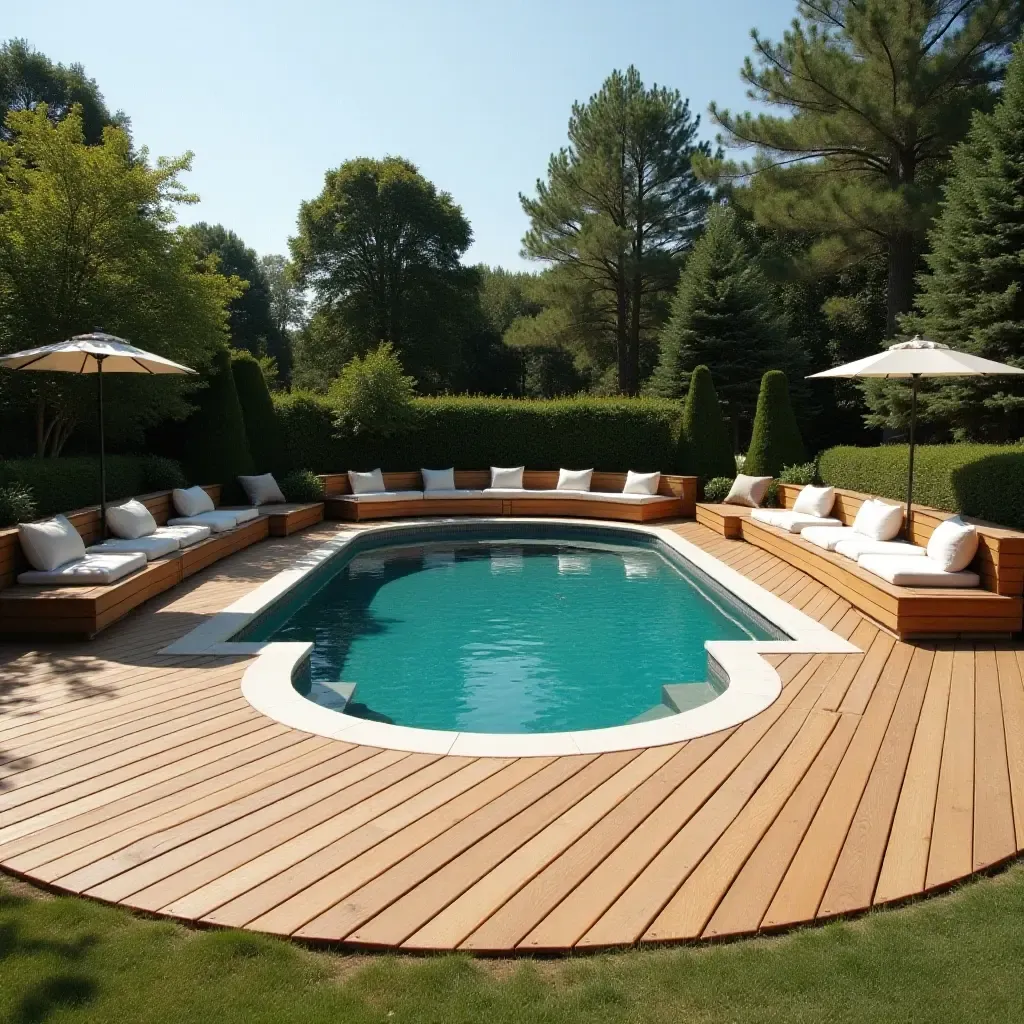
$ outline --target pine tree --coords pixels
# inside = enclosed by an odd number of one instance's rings
[[[717,477],[732,477],[735,472],[734,456],[727,426],[721,410],[709,368],[704,365],[697,365],[692,372],[684,408],[682,433],[688,447],[688,460],[692,471],[705,481]]]
[[[782,371],[774,370],[766,373],[762,380],[750,444],[744,464],[744,474],[777,477],[783,467],[807,463],[807,453],[798,428],[790,399],[786,375]]]
[[[763,225],[827,236],[818,252],[823,265],[880,249],[888,255],[887,334],[895,333],[897,317],[912,307],[914,274],[926,227],[934,214],[938,184],[951,148],[963,138],[972,108],[992,108],[1012,42],[1020,31],[1020,5],[1014,0],[799,0],[796,20],[778,43],[753,33],[756,63],[748,58],[741,73],[751,96],[770,112],[737,114],[711,106],[711,116],[724,130],[724,143],[758,150],[753,162],[718,166],[717,173],[752,181],[744,196]],[[789,116],[778,116],[770,108],[783,109]]]
[[[648,388],[656,396],[680,398],[686,393],[691,372],[698,365],[708,365],[719,398],[726,403],[736,448],[751,424],[760,379],[767,370],[793,366],[797,356],[784,339],[771,288],[737,229],[735,214],[730,209],[720,207],[713,210],[705,232],[695,246],[678,284],[669,321],[662,333],[660,361]]]
[[[930,236],[932,251],[927,258],[928,272],[921,277],[916,316],[905,319],[904,329],[989,359],[1024,366],[1024,45],[1020,43],[1010,63],[1000,103],[990,115],[976,115],[967,140],[953,153],[953,171],[946,185],[940,215]],[[956,436],[993,440],[1016,439],[1024,428],[1024,389],[1011,378],[958,378],[946,383],[929,381],[921,404],[925,418],[951,429]]]

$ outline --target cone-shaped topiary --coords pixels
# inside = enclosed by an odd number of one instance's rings
[[[776,476],[783,467],[806,463],[807,455],[791,405],[785,372],[773,370],[764,374],[758,398],[751,439],[743,470],[744,474],[758,476]]]
[[[250,451],[256,473],[279,472],[283,469],[283,450],[280,427],[268,387],[258,360],[247,351],[235,351],[231,357],[231,366]]]
[[[236,476],[253,473],[253,463],[248,444],[242,412],[235,386],[230,354],[225,348],[214,356],[208,379],[210,384],[198,395],[198,407],[183,427],[186,440],[184,459],[190,482],[198,484],[219,483],[225,486],[223,500],[230,504],[240,493]]]
[[[704,481],[717,477],[733,477],[735,473],[735,462],[727,426],[722,413],[709,368],[704,365],[697,365],[692,372],[684,407],[682,435],[688,446],[688,461],[692,471]]]

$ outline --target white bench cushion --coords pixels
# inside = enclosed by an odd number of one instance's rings
[[[625,494],[621,492],[602,492],[547,489],[487,488],[482,494],[492,497],[547,499],[591,501],[601,501],[628,504],[645,504],[676,501],[675,497],[657,494]]]
[[[811,527],[842,527],[840,520],[801,513],[791,510],[754,508],[750,515],[752,519],[792,533],[800,533],[803,529]]]
[[[86,552],[113,553],[136,552],[144,554],[148,562],[163,557],[179,550],[180,544],[175,537],[150,535],[136,538],[119,538],[109,539],[88,548]]]
[[[259,516],[260,512],[258,508],[241,508],[237,509],[233,508],[221,510],[224,511],[230,511],[236,518],[236,523],[239,525],[245,522],[253,520]]]
[[[813,544],[826,550],[834,550],[837,544],[846,539],[857,535],[852,527],[842,526],[809,526],[802,530],[800,536]]]
[[[854,519],[852,526],[857,533],[878,541],[891,541],[899,534],[903,521],[903,506],[894,505],[872,497],[863,502]]]
[[[18,529],[21,546],[27,560],[35,571],[48,572],[85,555],[85,545],[79,533],[64,515],[56,515],[52,519],[41,522],[19,524]]]
[[[87,553],[82,557],[47,571],[33,570],[19,574],[18,579],[19,584],[41,585],[74,585],[89,586],[110,584],[146,566],[146,556],[141,553]]]
[[[621,492],[627,494],[656,495],[660,484],[660,472],[640,473],[629,470]]]
[[[202,513],[194,516],[173,518],[168,520],[168,525],[173,527],[180,526],[207,526],[212,533],[222,533],[235,528],[239,521],[235,511],[221,509]]]
[[[264,504],[285,503],[285,498],[273,474],[268,473],[260,475],[241,475],[237,478],[251,504],[258,506]]]
[[[969,571],[948,572],[924,555],[881,555],[865,555],[857,562],[860,567],[894,585],[916,587],[971,588],[979,586],[980,578],[977,573]]]
[[[211,531],[208,526],[194,525],[192,526],[170,526],[158,527],[152,536],[174,538],[178,543],[180,548],[185,549],[210,537]]]
[[[837,553],[853,560],[857,560],[863,556],[874,555],[888,555],[925,556],[925,549],[905,541],[878,541],[860,534],[856,534],[839,542],[834,549]]]
[[[422,468],[421,473],[425,493],[432,491],[452,491],[456,490],[454,475],[454,468],[437,470]]]
[[[590,492],[593,469],[581,470],[571,470],[560,468],[556,489],[560,491]]]
[[[430,489],[423,492],[423,498],[428,500],[433,499],[481,498],[486,494],[483,490],[475,489]]]
[[[393,502],[423,499],[425,492],[418,491],[386,491],[341,495],[347,499],[352,499],[358,502]]]
[[[792,511],[824,518],[829,517],[834,505],[835,493],[834,488],[830,486],[819,487],[808,484],[801,489],[793,505]]]
[[[347,475],[352,493],[356,495],[385,492],[386,488],[383,479],[382,472],[379,468],[368,472],[348,471]]]
[[[522,489],[525,466],[513,467],[497,467],[491,466],[491,484],[490,489]]]
[[[739,505],[747,507],[759,507],[766,495],[772,480],[771,476],[756,477],[738,473],[725,500],[725,503]]]
[[[971,524],[965,523],[961,517],[956,516],[942,522],[933,532],[927,544],[927,553],[929,558],[948,571],[956,571],[966,569],[976,555],[979,542],[976,528]]]

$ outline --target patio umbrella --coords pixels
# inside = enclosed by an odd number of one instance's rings
[[[96,375],[99,424],[101,530],[105,536],[106,522],[103,381],[104,373],[183,374],[196,374],[195,370],[162,357],[135,347],[124,340],[102,332],[96,332],[76,336],[59,343],[0,356],[0,365],[15,370],[50,371]]]
[[[809,378],[909,378],[911,382],[911,414],[909,430],[909,456],[906,519],[908,531],[910,522],[914,471],[915,431],[918,387],[921,376],[967,376],[1024,374],[1024,369],[1004,364],[952,349],[945,345],[914,336],[911,340],[891,345],[886,350],[841,366],[810,375]]]

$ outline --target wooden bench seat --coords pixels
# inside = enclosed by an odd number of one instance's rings
[[[202,569],[267,537],[271,531],[274,515],[262,515],[231,530],[216,534],[187,548],[148,563],[146,567],[112,584],[97,586],[34,586],[17,584],[17,575],[29,567],[24,558],[16,528],[0,530],[0,635],[38,635],[77,637],[91,637],[150,598],[163,592]],[[101,540],[99,507],[95,506],[67,514],[87,546]],[[170,490],[138,496],[160,526],[173,515]],[[282,511],[286,521],[296,511],[293,523],[302,515],[323,514],[322,503],[315,506],[292,506]],[[220,495],[219,484],[204,487],[216,504]]]
[[[742,521],[750,516],[752,509],[746,507],[722,503],[706,503],[702,502],[696,504],[695,514],[697,522],[730,539],[737,539],[741,537],[741,529]]]
[[[693,477],[661,475],[658,501],[634,504],[591,497],[579,497],[481,494],[467,497],[375,501],[367,497],[354,498],[346,473],[323,474],[327,518],[360,521],[373,519],[434,516],[562,516],[638,522],[692,516],[694,512],[697,479]],[[423,486],[420,471],[383,473],[385,486],[391,492],[420,491]],[[490,485],[490,470],[455,470],[456,489],[483,491]],[[627,474],[614,472],[594,472],[590,490],[600,493],[621,493]],[[526,470],[524,474],[524,489],[540,491],[554,490],[559,471]]]
[[[309,503],[288,503],[259,506],[260,517],[268,520],[270,536],[286,537],[323,521],[325,514],[325,502],[320,501]],[[252,506],[222,506],[227,510]]]

